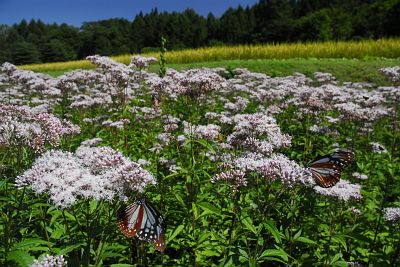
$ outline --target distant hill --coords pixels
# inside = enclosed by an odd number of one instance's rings
[[[377,39],[384,37],[398,37],[400,33],[400,0],[349,0],[345,1],[337,0],[262,0],[250,7],[229,8],[221,17],[215,17],[211,12],[206,18],[189,9],[182,12],[158,12],[156,8],[146,14],[140,13],[131,21],[124,19],[111,19],[85,23],[79,28],[64,24],[44,24],[41,20],[22,21],[11,26],[0,25],[0,62],[8,61],[15,64],[22,64],[63,61],[81,59],[93,54],[110,55],[156,51],[162,35],[167,38],[167,49],[172,50],[229,44],[247,44],[310,41]]]

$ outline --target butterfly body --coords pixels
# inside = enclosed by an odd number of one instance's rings
[[[334,186],[339,181],[341,176],[341,172],[354,161],[355,157],[354,152],[350,149],[340,149],[335,152],[318,158],[309,163],[307,166],[311,173],[314,179],[319,186],[326,188]]]
[[[118,226],[123,233],[128,237],[132,237],[136,236],[140,239],[152,243],[158,251],[163,252],[165,248],[165,224],[164,219],[161,215],[145,197],[142,197],[126,207],[123,211],[119,213],[117,222]]]

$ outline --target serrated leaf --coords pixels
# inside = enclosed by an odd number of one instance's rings
[[[171,241],[172,240],[178,235],[180,234],[178,233],[181,233],[184,228],[184,225],[179,225],[169,237],[168,236],[167,242]]]
[[[199,254],[205,256],[210,257],[215,256],[219,256],[220,254],[214,251],[210,250],[206,250],[204,251],[200,251]]]
[[[20,250],[29,251],[36,247],[41,246],[48,246],[49,242],[44,240],[38,239],[27,239],[15,244],[12,249],[14,251]]]
[[[335,254],[331,260],[331,263],[337,262],[342,256],[342,254],[340,253],[336,253],[338,254]]]
[[[337,261],[333,263],[332,262],[332,266],[344,267],[348,267],[350,265],[345,261]]]
[[[207,202],[203,202],[196,204],[199,206],[204,210],[210,213],[217,214],[217,215],[221,215],[221,211],[216,208],[216,207],[211,204]]]
[[[282,235],[276,227],[273,221],[267,221],[264,225],[267,230],[271,233],[277,243],[280,244],[282,241]]]
[[[334,242],[340,243],[344,248],[346,252],[347,250],[347,246],[346,242],[342,236],[334,236],[332,239],[333,243]]]
[[[239,251],[240,255],[246,258],[247,260],[249,258],[248,254],[245,250],[241,249],[239,249]]]
[[[28,253],[27,251],[19,250],[15,250],[10,252],[7,254],[7,260],[11,261],[15,261],[19,266],[23,267],[30,266],[33,262],[35,258]]]
[[[279,258],[271,257],[264,257],[263,259],[263,263],[265,261],[275,261],[280,262],[285,264],[288,262],[286,261],[285,261]]]
[[[250,217],[247,217],[243,219],[242,222],[245,226],[245,228],[249,230],[255,234],[256,235],[258,234],[257,231],[256,227],[254,226],[252,221]]]
[[[51,238],[58,239],[65,234],[65,230],[61,228],[58,228],[54,230],[51,234]]]
[[[264,251],[260,257],[273,257],[277,256],[281,258],[282,259],[287,262],[288,260],[288,254],[282,250],[274,249],[268,249]]]
[[[72,251],[73,251],[80,248],[81,246],[82,248],[85,244],[83,243],[78,244],[70,245],[64,248],[58,249],[54,249],[52,250],[58,254],[56,255],[66,255]]]

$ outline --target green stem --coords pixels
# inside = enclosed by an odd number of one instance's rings
[[[330,249],[332,238],[333,231],[334,215],[332,211],[331,206],[330,207],[329,211],[331,219],[330,217],[329,233],[329,237],[328,242],[325,249],[326,257],[323,266],[329,266],[330,254]]]
[[[91,237],[90,230],[90,207],[89,200],[86,200],[86,210],[85,214],[86,220],[86,245],[84,259],[83,263],[85,266],[89,266],[90,262],[90,254],[91,240],[90,235]]]

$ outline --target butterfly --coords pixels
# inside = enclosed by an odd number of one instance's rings
[[[326,155],[318,158],[309,163],[307,166],[317,184],[322,187],[327,188],[334,186],[339,181],[341,176],[341,172],[355,160],[355,155],[353,150],[349,149],[344,149],[342,148],[331,154]]]
[[[141,197],[133,203],[129,205],[118,214],[118,219],[117,224],[121,231],[128,237],[132,237],[137,236],[140,240],[144,240],[148,242],[152,243],[156,250],[163,252],[165,248],[165,232],[166,228],[163,216],[161,215],[145,197]]]
[[[159,108],[161,104],[161,102],[158,94],[156,93],[152,93],[151,96],[152,101],[154,109],[155,108]]]

